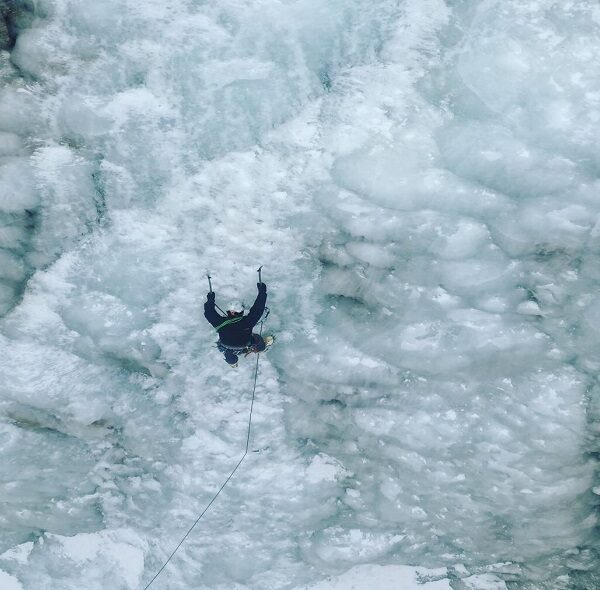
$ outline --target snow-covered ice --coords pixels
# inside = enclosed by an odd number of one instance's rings
[[[263,330],[277,334],[276,344],[261,357],[248,458],[151,588],[209,590],[442,590],[589,590],[600,587],[597,454],[600,418],[599,205],[600,11],[595,1],[396,0],[270,1],[131,0],[0,2],[0,154],[0,590],[138,589],[147,584],[227,477],[244,452],[254,374],[248,358],[232,372],[214,347],[215,336],[202,314],[209,269],[219,304],[254,301],[257,266],[263,265],[271,312]]]

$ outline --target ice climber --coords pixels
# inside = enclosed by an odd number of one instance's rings
[[[267,288],[265,283],[257,282],[258,294],[255,301],[246,316],[242,310],[234,309],[229,309],[226,316],[222,316],[215,310],[215,294],[212,290],[207,293],[207,300],[204,306],[204,314],[206,318],[219,334],[218,348],[224,355],[226,362],[233,367],[237,367],[238,357],[240,353],[262,352],[272,341],[272,337],[263,338],[258,334],[252,332],[252,328],[258,323],[264,311],[267,297]]]

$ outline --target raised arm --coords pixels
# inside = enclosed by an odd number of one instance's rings
[[[247,323],[252,327],[259,321],[264,311],[267,297],[267,289],[266,284],[262,283],[257,283],[258,290],[258,294],[254,303],[250,309],[248,314],[246,318]]]
[[[215,305],[215,293],[211,291],[207,295],[207,300],[204,305],[204,314],[206,319],[215,327],[216,327],[223,322],[223,317],[216,312]]]

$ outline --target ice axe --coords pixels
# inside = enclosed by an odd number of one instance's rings
[[[206,275],[208,280],[209,286],[209,292],[212,293],[213,293],[212,285],[211,281],[211,277],[208,271]],[[226,316],[227,316],[226,312],[224,312],[215,302],[215,307],[223,314]]]
[[[262,283],[261,271],[263,267],[263,265],[261,265],[257,270],[259,277],[259,283]],[[263,321],[266,320],[270,312],[270,310],[267,306],[266,309],[266,313],[264,316]],[[262,329],[262,323],[261,325],[261,331]]]

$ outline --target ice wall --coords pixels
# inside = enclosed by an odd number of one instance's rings
[[[511,560],[523,566],[524,587],[592,587],[597,584],[597,499],[594,493],[597,407],[596,360],[598,342],[593,319],[599,278],[595,270],[598,211],[597,149],[598,85],[590,65],[597,50],[598,10],[593,4],[511,3],[408,3],[403,4],[408,23],[383,48],[379,67],[351,68],[337,78],[323,112],[321,139],[331,178],[316,189],[315,206],[330,223],[319,251],[323,267],[320,288],[330,297],[317,321],[323,328],[303,354],[287,350],[286,366],[297,403],[290,406],[287,426],[300,438],[333,456],[352,474],[341,486],[334,523],[311,538],[307,559],[332,565],[356,563],[373,527],[391,534],[378,557],[401,554],[427,565],[439,564],[440,557],[473,565],[481,559]],[[363,531],[348,551],[350,531]],[[337,541],[345,551],[329,550]]]
[[[208,268],[221,305],[234,298],[252,303],[257,265],[264,264],[272,312],[265,329],[278,333],[277,346],[261,359],[251,451],[245,466],[155,584],[162,588],[255,589],[366,587],[373,581],[458,590],[592,588],[597,581],[595,423],[597,419],[596,224],[598,86],[593,67],[600,18],[594,3],[444,2],[440,0],[361,2],[134,2],[42,0],[10,53],[2,52],[0,197],[2,298],[0,393],[0,499],[4,504],[0,540],[0,580],[17,588],[138,588],[148,581],[235,465],[244,447],[253,373],[249,362],[232,373],[212,346],[215,337],[201,316]]]

